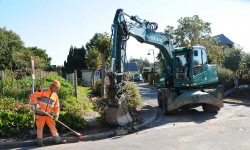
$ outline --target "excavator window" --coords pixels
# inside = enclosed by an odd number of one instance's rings
[[[189,64],[190,66],[189,60],[190,60],[189,56],[190,57],[188,53],[186,52],[178,52],[177,54],[176,52],[175,61],[175,78],[178,80],[187,80],[189,75],[189,66],[190,68]]]
[[[202,73],[203,65],[203,63],[202,58],[203,60],[202,53],[202,49],[196,49],[198,50],[193,51],[199,55],[195,56],[194,54],[194,60],[193,58],[194,62],[193,60],[194,68],[194,75],[198,75],[198,74]]]

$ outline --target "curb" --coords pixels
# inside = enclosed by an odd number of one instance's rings
[[[236,102],[231,101],[223,100],[224,103],[232,104],[236,104],[241,105],[250,106],[250,103]]]
[[[90,141],[99,140],[116,136],[117,135],[116,131],[108,131],[106,132],[89,135],[87,135],[83,136],[84,141],[79,141],[76,137],[72,136],[68,137],[62,137],[63,140],[67,140],[67,143],[74,143],[79,142]],[[32,147],[37,146],[36,140],[29,140],[27,141],[22,141],[8,142],[4,142],[0,143],[0,149],[8,149],[26,147]],[[145,112],[149,110],[153,112],[149,113],[152,114],[151,116],[144,121],[143,122],[142,124],[134,126],[135,129],[139,129],[147,125],[155,120],[157,116],[157,111],[150,105],[146,103],[144,103],[143,107]],[[47,146],[52,145],[56,144],[55,143],[52,137],[47,137],[49,138],[44,138],[44,144]]]

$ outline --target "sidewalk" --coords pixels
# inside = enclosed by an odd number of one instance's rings
[[[133,129],[137,130],[146,126],[150,123],[156,119],[157,113],[155,109],[151,106],[145,103],[143,103],[143,106],[139,113],[137,117],[141,119],[141,123],[133,126]],[[113,130],[100,133],[92,134],[88,135],[84,135],[84,141],[89,141],[98,140],[115,136],[127,134],[126,130],[126,128],[124,133],[120,131],[124,131],[123,127],[118,130]],[[31,147],[36,147],[37,145],[36,140],[31,140],[27,141],[23,141],[9,142],[4,142],[0,143],[0,149],[10,149],[14,148]],[[68,143],[75,143],[80,141],[74,136],[72,134],[71,136],[65,137],[62,136],[62,139],[67,140]],[[53,139],[51,138],[53,137],[48,137],[50,138],[45,138],[44,141],[45,146],[52,145],[54,145],[55,144]]]

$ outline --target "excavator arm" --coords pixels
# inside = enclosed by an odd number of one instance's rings
[[[113,38],[111,60],[111,66],[110,71],[107,72],[107,76],[109,77],[110,83],[108,87],[108,91],[109,107],[106,112],[106,121],[111,124],[123,126],[132,121],[132,119],[128,112],[126,95],[122,92],[122,88],[124,85],[124,77],[123,75],[124,71],[124,67],[126,56],[126,49],[127,41],[131,35],[133,37],[137,40],[142,43],[146,43],[154,46],[159,49],[163,57],[163,62],[167,64],[167,66],[172,66],[173,52],[173,46],[169,36],[167,34],[156,32],[158,26],[156,23],[145,20],[141,20],[138,16],[129,16],[128,14],[124,13],[122,9],[118,9],[115,15],[112,27]],[[170,73],[169,73],[167,78],[171,78]]]

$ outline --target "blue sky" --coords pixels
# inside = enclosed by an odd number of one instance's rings
[[[122,8],[124,12],[130,15],[137,15],[142,19],[158,23],[158,32],[163,32],[165,27],[169,25],[177,27],[177,20],[181,17],[191,17],[196,14],[203,20],[211,23],[212,35],[223,34],[237,44],[243,47],[246,52],[250,53],[250,0],[163,0],[79,0],[0,0],[0,27],[6,27],[7,30],[12,30],[20,36],[26,46],[36,46],[46,50],[49,56],[52,57],[52,64],[61,66],[66,59],[71,45],[78,47],[84,46],[93,37],[95,33],[102,33],[106,32],[111,33],[111,26],[115,13],[118,8]],[[153,56],[147,56],[149,49],[155,49],[155,55],[158,51],[155,47],[145,44],[141,44],[131,37],[127,46],[127,54],[128,58],[146,58],[153,62]]]

